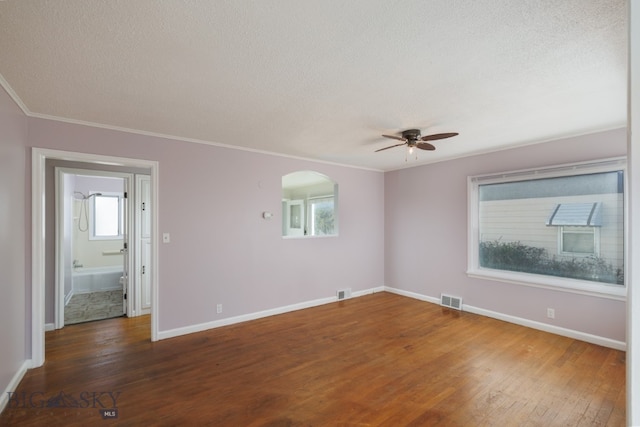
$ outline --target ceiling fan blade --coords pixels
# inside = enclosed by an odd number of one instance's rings
[[[384,137],[398,140],[402,141],[406,141],[408,140],[400,136],[390,135],[381,135]]]
[[[419,149],[432,151],[436,149],[437,148],[433,145],[429,143],[425,142],[418,142],[414,145]]]
[[[456,136],[459,134],[457,133],[442,133],[438,134],[435,134],[424,136],[420,138],[423,141],[428,141],[444,139]]]
[[[377,152],[385,150],[396,147],[406,145],[406,141],[405,143],[397,144],[380,149],[374,151]]]

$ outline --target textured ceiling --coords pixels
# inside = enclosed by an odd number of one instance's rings
[[[4,0],[0,2],[0,80],[31,116],[52,117],[224,145],[229,145],[375,169],[388,170],[626,125],[627,8],[625,0],[413,0],[255,0],[206,1],[108,0]],[[434,142],[436,152],[420,151],[418,159],[406,161],[404,148],[373,152],[395,142],[380,135],[418,127],[425,133],[460,132],[458,137]]]

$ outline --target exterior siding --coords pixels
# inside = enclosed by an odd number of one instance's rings
[[[480,201],[480,242],[488,242],[498,240],[502,242],[519,242],[525,245],[545,248],[550,256],[558,256],[568,258],[578,257],[580,255],[559,255],[559,226],[545,226],[545,224],[556,204],[564,203],[602,202],[602,225],[599,229],[600,242],[599,247],[600,257],[618,268],[622,268],[624,262],[623,219],[623,194],[606,194],[563,197],[553,197],[488,201]]]

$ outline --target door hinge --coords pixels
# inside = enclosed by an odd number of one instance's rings
[[[142,202],[142,207],[141,205],[142,211],[144,211],[146,210],[146,203],[144,202]]]
[[[141,274],[145,274],[146,268],[147,267],[143,265],[141,269]]]
[[[126,199],[128,198],[128,193],[126,192],[124,192],[123,198]]]
[[[123,295],[123,299],[126,300],[127,299],[127,295],[125,292]]]

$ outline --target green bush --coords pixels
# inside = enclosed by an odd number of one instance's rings
[[[545,249],[525,245],[520,242],[503,242],[496,240],[494,241],[480,243],[479,259],[481,267],[503,270],[547,275],[623,285],[624,281],[624,274],[621,268],[614,268],[612,264],[597,256],[591,256],[583,258],[570,258],[550,257]]]

